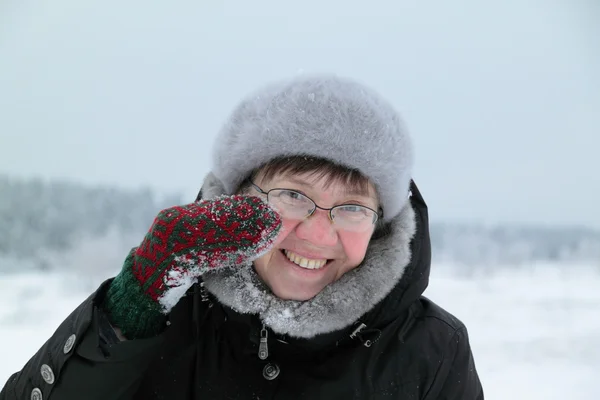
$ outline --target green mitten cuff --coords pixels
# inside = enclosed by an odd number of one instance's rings
[[[133,273],[134,248],[126,259],[122,270],[111,283],[103,303],[103,308],[108,316],[109,320],[114,327],[118,327],[127,339],[136,339],[152,337],[162,332],[165,326],[167,318],[161,311],[161,305],[152,300],[143,290],[138,280]]]

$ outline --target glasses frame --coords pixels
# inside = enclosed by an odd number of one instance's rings
[[[308,218],[314,214],[317,208],[324,211],[328,211],[328,217],[332,223],[335,223],[332,213],[334,209],[346,206],[356,206],[365,208],[369,210],[373,211],[375,217],[372,222],[374,226],[382,215],[382,210],[377,211],[369,207],[359,204],[350,203],[337,205],[330,208],[325,208],[318,205],[315,201],[305,194],[299,191],[293,189],[285,188],[273,188],[267,191],[265,191],[253,182],[250,180],[247,181],[260,193],[267,196],[267,202],[269,197],[269,193],[276,190],[284,190],[296,193],[303,196],[309,200],[314,204],[313,210],[304,218]]]

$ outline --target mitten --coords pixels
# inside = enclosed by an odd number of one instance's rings
[[[270,250],[281,228],[281,218],[270,206],[257,197],[239,196],[235,195],[169,208],[160,212],[140,245],[129,253],[120,272],[111,283],[102,306],[113,326],[118,327],[127,339],[150,337],[161,331],[171,310],[203,273],[214,269],[245,265]]]

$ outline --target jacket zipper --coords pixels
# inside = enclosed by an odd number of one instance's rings
[[[267,359],[269,355],[268,348],[268,331],[266,328],[265,324],[263,324],[260,333],[260,341],[258,353],[258,357],[262,360],[266,360]]]

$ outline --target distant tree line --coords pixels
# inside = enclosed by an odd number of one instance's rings
[[[92,187],[65,181],[53,181],[49,182],[38,179],[22,180],[0,175],[0,253],[23,258],[34,256],[40,249],[67,250],[81,237],[96,237],[106,235],[111,228],[129,234],[139,232],[141,236],[149,227],[158,211],[163,208],[179,203],[180,199],[174,195],[161,200],[149,189],[124,190],[106,186]]]
[[[183,202],[177,194],[162,198],[150,189],[127,190],[108,186],[90,186],[66,181],[33,179],[23,180],[0,174],[0,263],[7,257],[13,260],[41,259],[50,252],[54,254],[68,253],[84,239],[102,238],[117,231],[119,237],[142,238],[159,210]],[[481,265],[493,267],[497,265],[518,265],[535,261],[600,263],[600,232],[582,227],[536,227],[505,225],[490,227],[471,224],[456,224],[432,223],[431,230],[433,261],[469,265]],[[105,239],[103,246],[110,246]]]

